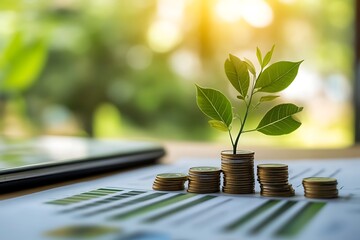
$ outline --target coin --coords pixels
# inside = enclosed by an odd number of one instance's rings
[[[304,192],[304,196],[308,198],[319,198],[317,199],[326,198],[338,198],[337,179],[328,177],[310,177],[308,178],[304,178],[302,184],[303,182]]]
[[[288,179],[289,175],[288,170],[288,165],[275,163],[268,164],[261,164],[257,165],[257,172],[258,180],[261,189],[260,194],[267,197],[289,197],[294,196],[295,192],[290,183],[289,185]]]
[[[303,182],[311,184],[331,184],[329,185],[333,184],[337,184],[337,180],[335,178],[325,177],[308,177],[310,178],[305,178],[304,177]]]
[[[233,154],[233,151],[223,151],[221,154],[221,166],[223,173],[224,180],[223,183],[223,192],[231,194],[249,194],[254,193],[255,182],[254,169],[254,151],[245,151],[241,150],[236,152],[236,154]]]
[[[246,190],[242,189],[238,190],[233,188],[228,189],[224,188],[221,190],[225,193],[230,194],[251,194],[255,193],[255,190],[253,189],[244,189]]]
[[[153,190],[162,191],[177,191],[184,190],[184,184],[187,180],[187,175],[182,173],[161,173],[156,176],[152,186]]]
[[[210,193],[219,192],[220,190],[220,183],[221,169],[217,167],[207,166],[201,166],[199,167],[193,167],[189,169],[189,182],[187,191],[193,193]]]
[[[176,179],[180,178],[185,179],[187,178],[187,175],[182,173],[164,173],[160,174],[156,174],[158,175],[155,177],[167,179],[171,179],[175,178]]]
[[[254,153],[256,152],[249,150],[236,150],[236,153],[234,154],[233,150],[225,150],[221,152],[221,156],[224,157],[229,157],[234,158],[235,156],[235,158],[247,156],[254,156]]]
[[[258,168],[269,169],[287,169],[288,167],[288,165],[284,164],[270,163],[272,164],[258,164],[257,166]]]
[[[220,169],[217,167],[210,167],[206,166],[203,166],[199,167],[193,167],[189,169],[189,172],[198,173],[198,172],[205,173],[220,172]]]

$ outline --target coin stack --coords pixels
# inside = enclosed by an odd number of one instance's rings
[[[220,175],[221,171],[220,169],[216,167],[211,167],[203,166],[201,167],[193,167],[189,169],[189,177],[188,190],[186,191],[193,193],[212,193],[219,192],[220,190]]]
[[[305,197],[310,198],[338,198],[337,179],[333,178],[325,177],[310,177],[308,178],[304,178],[302,183],[305,191]]]
[[[291,185],[288,181],[288,166],[285,164],[259,164],[257,167],[258,180],[260,184],[261,192],[260,192],[262,196],[271,197],[289,197],[294,196],[295,192]]]
[[[186,174],[178,173],[164,173],[160,174],[157,174],[152,187],[154,190],[163,191],[177,191],[184,190],[184,184],[187,180],[187,176]]]
[[[223,151],[221,154],[221,165],[222,171],[224,175],[223,188],[222,187],[223,192],[231,194],[250,194],[255,192],[254,187],[255,187],[254,168],[254,152],[250,151],[238,151],[234,155],[232,151]]]

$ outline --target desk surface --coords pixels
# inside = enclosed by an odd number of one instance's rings
[[[320,159],[343,158],[360,158],[360,144],[349,148],[333,149],[291,149],[255,147],[247,147],[255,152],[256,159],[283,159],[306,159],[315,158]],[[186,142],[163,142],[162,144],[166,147],[167,155],[161,161],[165,163],[170,163],[184,157],[202,157],[214,158],[219,157],[221,150],[229,148],[225,145],[214,143]],[[0,199],[7,199],[28,194],[75,183],[87,181],[111,175],[112,174],[120,172],[125,170],[120,170],[96,175],[89,177],[81,178],[74,180],[67,181],[24,190],[0,195]]]

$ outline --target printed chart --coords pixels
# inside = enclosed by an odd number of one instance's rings
[[[187,172],[188,167],[205,165],[218,166],[217,161],[213,160],[187,159],[174,165],[158,165],[83,183],[77,184],[0,202],[0,223],[2,227],[0,239],[149,239],[238,239],[242,237],[249,239],[340,239],[355,239],[360,234],[360,230],[357,225],[360,220],[360,185],[356,170],[360,167],[360,160],[304,161],[288,162],[291,182],[296,192],[296,196],[288,198],[266,198],[259,195],[259,186],[256,186],[257,194],[246,195],[212,194],[194,194],[183,191],[175,192],[161,192],[151,190],[152,181],[158,172]],[[319,176],[334,177],[338,179],[340,198],[331,200],[314,200],[303,198],[302,177]]]

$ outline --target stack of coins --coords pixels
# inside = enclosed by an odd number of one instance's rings
[[[184,184],[187,180],[187,176],[186,174],[178,173],[164,173],[160,174],[157,174],[152,187],[154,190],[163,191],[177,191],[184,190]]]
[[[220,190],[220,175],[221,171],[219,168],[215,167],[210,167],[205,166],[201,167],[193,167],[189,169],[189,175],[188,192],[195,193],[212,193],[219,192]]]
[[[335,178],[323,177],[310,177],[308,178],[304,178],[302,183],[305,191],[305,197],[310,198],[337,198],[338,196],[337,181]]]
[[[291,185],[288,181],[288,166],[285,164],[259,164],[257,167],[258,180],[260,184],[261,192],[260,192],[262,196],[271,197],[289,197],[294,196],[295,192]]]
[[[223,192],[231,194],[250,194],[255,192],[254,163],[254,152],[250,151],[238,151],[234,155],[232,151],[223,151],[221,154],[221,167],[224,175],[223,188],[222,187]]]

